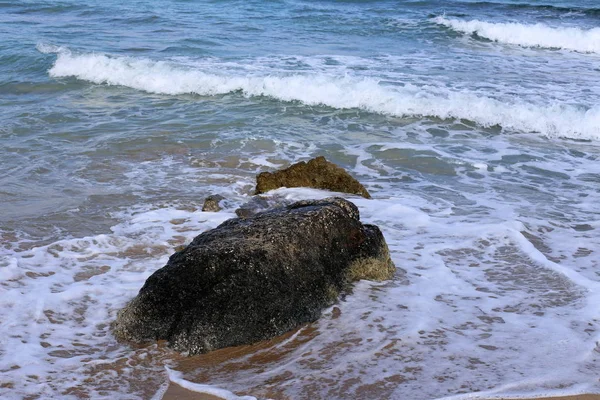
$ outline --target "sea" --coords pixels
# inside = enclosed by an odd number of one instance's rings
[[[232,399],[345,399],[454,400],[600,393],[600,2],[585,0],[0,0],[0,398],[5,399],[162,399],[170,383]],[[177,246],[235,216],[235,209],[253,198],[256,174],[279,169],[321,155],[347,170],[371,191],[372,199],[305,188],[281,188],[265,195],[283,201],[342,195],[358,205],[362,221],[381,227],[397,269],[394,280],[378,283],[361,280],[317,321],[270,341],[192,357],[172,351],[163,342],[138,345],[117,342],[110,329],[118,311],[137,294],[147,277],[164,265]],[[201,212],[204,199],[213,193],[225,196],[222,212]]]

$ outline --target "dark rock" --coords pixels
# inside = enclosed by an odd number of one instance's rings
[[[221,210],[222,209],[219,203],[226,198],[220,195],[211,195],[206,198],[203,206],[202,209],[203,212],[217,212]]]
[[[307,162],[300,162],[289,167],[289,168],[274,172],[263,172],[257,176],[257,184],[255,194],[259,194],[282,187],[308,187],[333,191],[360,195],[366,198],[372,198],[364,186],[351,176],[342,168],[332,163],[328,162],[325,158],[321,156]]]
[[[224,347],[246,344],[274,337],[305,323],[314,321],[320,316],[322,309],[334,303],[341,292],[348,288],[350,282],[360,279],[382,280],[391,278],[395,271],[382,232],[375,226],[362,224],[359,220],[359,211],[353,203],[340,198],[329,198],[322,200],[300,201],[285,207],[263,212],[246,219],[234,218],[209,231],[200,234],[185,249],[172,255],[166,265],[149,277],[137,296],[120,312],[113,326],[115,335],[120,339],[141,342],[165,339],[176,350],[197,354]]]
[[[241,218],[247,218],[256,214],[259,212],[269,210],[267,209],[273,208],[270,203],[266,198],[259,196],[253,196],[252,199],[235,210],[236,215]]]
[[[295,201],[289,200],[282,196],[273,196],[265,197],[256,195],[251,198],[248,202],[242,205],[237,209],[235,211],[236,215],[241,218],[247,218],[256,214],[260,212],[266,211],[274,208],[283,207],[291,204]]]

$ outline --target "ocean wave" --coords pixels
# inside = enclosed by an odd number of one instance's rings
[[[438,24],[449,28],[455,31],[467,34],[476,34],[481,37],[501,43],[511,44],[526,47],[536,47],[552,49],[562,49],[585,53],[600,53],[600,28],[594,28],[587,30],[574,27],[566,27],[556,28],[540,23],[533,25],[514,23],[493,23],[476,20],[465,21],[463,20],[446,18],[441,15],[432,20]]]
[[[600,8],[588,8],[576,6],[571,7],[548,4],[515,3],[507,3],[487,1],[482,1],[478,2],[463,2],[462,4],[473,6],[489,6],[500,7],[508,9],[523,10],[538,10],[553,11],[559,13],[574,13],[591,16],[600,15]]]
[[[129,57],[115,57],[103,54],[75,54],[63,48],[41,47],[45,51],[55,50],[58,57],[49,72],[50,76],[57,78],[71,77],[98,84],[123,86],[151,93],[171,95],[191,94],[209,96],[238,93],[247,97],[268,97],[282,101],[293,101],[314,106],[326,106],[341,109],[359,109],[371,112],[400,117],[417,116],[470,120],[484,127],[499,126],[509,131],[526,132],[538,132],[546,136],[593,140],[600,140],[600,105],[588,108],[559,103],[543,105],[516,100],[508,101],[466,91],[453,90],[442,87],[401,84],[390,85],[373,78],[329,75],[323,72],[297,74],[278,72],[268,75],[256,75],[256,71],[233,70],[228,73],[226,68],[214,67],[220,72],[210,72],[172,62]]]

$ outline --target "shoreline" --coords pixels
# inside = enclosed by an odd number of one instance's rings
[[[209,394],[196,392],[186,389],[179,385],[173,382],[169,382],[169,386],[162,398],[162,400],[224,400],[226,399]]]
[[[170,382],[167,390],[161,400],[226,400],[226,399],[209,394],[196,392],[186,389],[172,382]],[[505,397],[507,398],[500,397],[496,398],[484,397],[478,397],[476,393],[474,393],[467,399],[472,400],[600,400],[600,394],[585,394],[566,396],[537,397],[533,398],[521,397]]]

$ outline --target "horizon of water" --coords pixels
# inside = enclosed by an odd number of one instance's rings
[[[259,398],[355,398],[460,399],[472,392],[491,397],[599,393],[600,235],[600,8],[593,1],[289,0],[134,1],[0,0],[0,321],[0,398],[161,398],[169,381],[234,398],[227,391]],[[321,155],[346,169],[369,189],[373,200],[347,196],[359,207],[362,221],[381,227],[398,270],[394,280],[381,284],[363,281],[318,320],[280,339],[238,351],[188,359],[159,344],[139,347],[116,342],[109,324],[155,270],[163,266],[175,247],[235,216],[234,209],[252,198],[256,175]],[[290,200],[330,196],[327,192],[305,189],[281,189],[267,195]],[[202,201],[211,193],[228,198],[222,213],[201,213]]]

